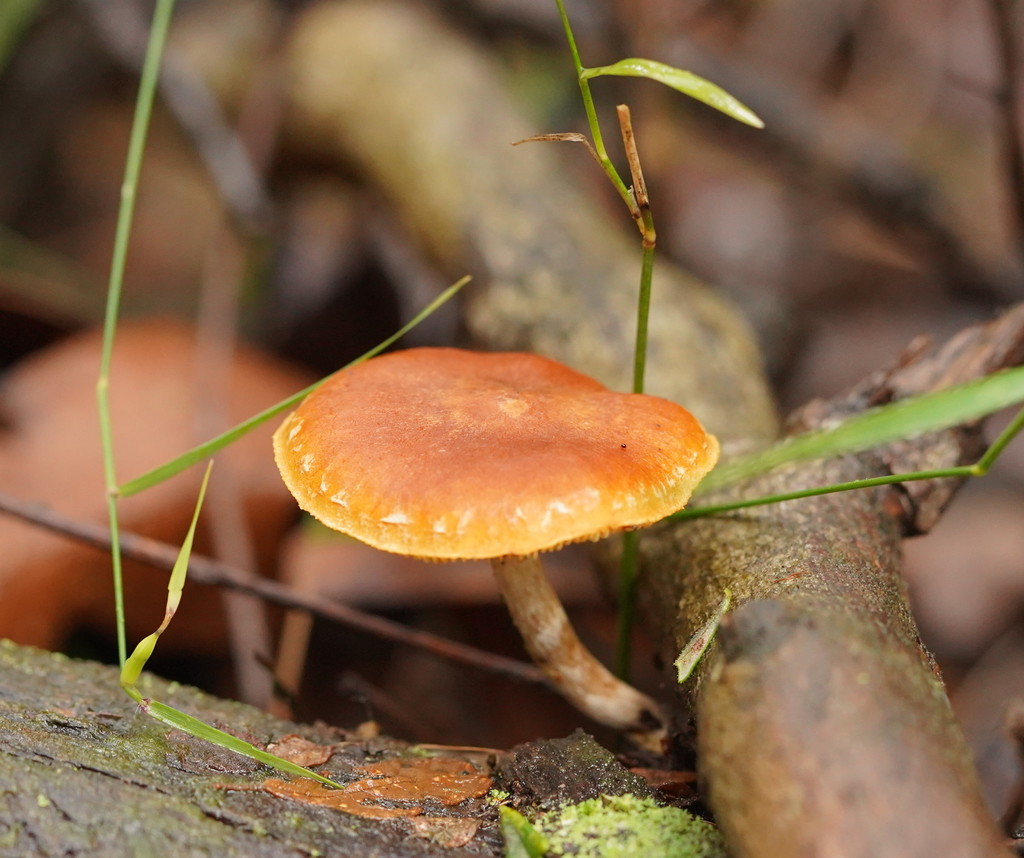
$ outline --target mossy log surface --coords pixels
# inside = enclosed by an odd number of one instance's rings
[[[0,855],[22,858],[59,855],[136,856],[175,854],[186,856],[304,856],[315,855],[407,856],[499,854],[497,834],[480,834],[473,849],[446,849],[411,835],[405,822],[372,820],[273,796],[258,787],[271,771],[241,756],[191,738],[138,711],[120,688],[116,669],[3,642],[0,650]],[[260,745],[297,732],[314,742],[334,745],[344,736],[327,727],[299,727],[242,704],[217,699],[188,687],[145,676],[139,687],[145,693]],[[344,778],[367,753],[387,754],[388,744],[374,747],[351,744],[323,767],[335,777]]]
[[[959,484],[950,479],[824,496],[656,529],[644,541],[645,603],[669,663],[730,587],[736,607],[723,622],[717,643],[695,679],[679,691],[682,711],[695,712],[702,773],[725,832],[750,855],[969,856],[1006,853],[980,797],[973,766],[931,658],[920,642],[900,573],[902,536],[929,530]],[[795,428],[814,427],[881,402],[969,380],[1024,360],[1024,304],[990,323],[966,329],[933,354],[918,353],[831,402],[814,402],[794,419]],[[900,443],[876,453],[796,466],[733,490],[750,497],[904,471],[945,467],[975,461],[984,447],[976,428],[951,430]]]
[[[424,803],[424,814],[406,819],[371,819],[271,794],[259,788],[264,780],[281,776],[260,764],[171,729],[138,710],[120,688],[116,669],[0,641],[0,856],[15,858],[86,855],[91,858],[166,855],[254,858],[261,856],[362,856],[386,858],[503,855],[495,804],[485,798],[469,799],[450,807]],[[526,744],[491,758],[474,759],[474,764],[523,809],[548,809],[605,795],[651,795],[651,788],[583,732],[568,737]],[[299,725],[272,717],[252,707],[212,697],[193,688],[147,676],[139,683],[142,692],[260,746],[295,734],[334,752],[318,770],[345,784],[358,776],[357,766],[397,756],[423,760],[425,752],[385,738],[361,740],[326,725]],[[472,823],[465,844],[453,845],[447,835],[461,820]]]

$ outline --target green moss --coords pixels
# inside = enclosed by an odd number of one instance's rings
[[[667,858],[724,858],[727,854],[722,837],[712,825],[680,809],[660,806],[650,799],[627,795],[603,796],[547,813],[534,823],[536,829],[547,839],[550,855],[578,856],[582,858],[629,858],[633,856]]]

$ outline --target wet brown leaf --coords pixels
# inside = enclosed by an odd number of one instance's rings
[[[453,758],[434,757],[408,759],[394,758],[363,767],[369,775],[358,783],[365,783],[367,790],[381,798],[392,800],[435,800],[449,807],[467,799],[482,796],[491,788],[492,781],[488,776],[480,774],[471,763]]]
[[[444,848],[459,848],[468,844],[475,835],[480,825],[480,820],[462,817],[444,817],[422,816],[410,820],[413,835],[429,840]]]
[[[289,734],[284,736],[277,742],[270,745],[268,751],[289,761],[308,768],[322,765],[328,761],[334,752],[333,747],[315,743],[295,734]]]
[[[439,757],[391,759],[361,767],[365,775],[340,790],[329,789],[311,780],[303,779],[291,782],[269,779],[263,783],[263,789],[276,796],[329,807],[352,814],[381,819],[418,816],[424,812],[423,803],[438,803],[450,807],[468,799],[485,795],[492,785],[491,777],[478,772],[472,764],[462,760]],[[400,802],[398,807],[389,805]],[[387,802],[389,807],[378,803]]]
[[[367,794],[359,789],[353,789],[351,785],[343,790],[330,789],[313,780],[304,778],[296,781],[288,782],[277,779],[267,779],[262,786],[264,790],[275,796],[327,807],[348,813],[376,819],[395,818],[414,816],[423,812],[421,807],[403,808],[390,808],[377,805],[368,805],[363,803],[363,799],[368,798]]]
[[[91,331],[71,336],[21,361],[6,374],[0,387],[0,407],[7,424],[0,440],[0,486],[23,499],[37,501],[77,520],[99,523],[107,521],[96,407],[95,383],[101,344],[99,332]],[[119,477],[127,480],[163,463],[202,440],[197,430],[197,416],[203,411],[197,380],[205,369],[198,364],[195,330],[168,319],[123,321],[114,348],[110,393]],[[94,549],[0,516],[0,591],[0,637],[57,650],[76,627],[113,628],[108,559]],[[218,455],[220,472],[233,474],[235,486],[245,505],[257,557],[274,557],[278,538],[294,517],[294,503],[281,483],[269,451],[271,427],[261,427]],[[306,377],[257,350],[239,347],[233,355],[219,407],[231,423],[244,419],[305,385]],[[197,475],[191,471],[120,503],[122,527],[159,539],[178,541],[187,524],[195,501]],[[202,597],[199,588],[187,588],[183,608],[161,641],[161,648],[195,651],[224,650],[221,599]],[[164,611],[167,577],[136,571],[131,563],[125,574],[130,639],[149,633]],[[205,537],[201,532],[196,546],[202,550]]]

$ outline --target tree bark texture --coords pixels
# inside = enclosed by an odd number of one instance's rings
[[[668,663],[731,587],[735,605],[692,690],[684,692],[679,721],[696,705],[702,771],[714,809],[737,856],[987,855],[999,851],[1001,842],[980,797],[968,751],[952,716],[939,678],[919,640],[899,573],[901,532],[913,527],[898,489],[788,503],[768,510],[655,529],[643,539],[645,601]],[[483,271],[468,300],[467,321],[473,338],[491,348],[526,348],[549,354],[621,388],[627,387],[639,251],[566,182],[554,152],[541,143],[510,150],[506,144],[539,131],[518,118],[490,62],[410,4],[321,2],[297,27],[290,48],[295,138],[315,139],[331,154],[366,170],[388,195],[431,253],[454,273]],[[650,391],[683,402],[723,439],[725,452],[766,441],[775,431],[774,417],[750,334],[730,307],[670,265],[658,262],[652,332]],[[751,492],[885,473],[886,464],[873,455],[796,468],[742,489]],[[952,434],[911,446],[920,459],[950,450],[957,460],[965,453]],[[826,408],[808,418],[810,425],[837,412]],[[863,397],[847,413],[870,403]]]
[[[730,808],[720,821],[734,842],[750,844],[749,855],[977,855],[1004,851],[979,796],[973,769],[932,661],[920,642],[899,573],[901,536],[928,530],[955,489],[956,481],[935,482],[824,496],[656,531],[644,542],[648,605],[668,657],[683,646],[729,586],[738,605],[722,625],[717,651],[705,663],[696,681],[684,691],[697,710],[697,738],[712,805]],[[1024,359],[1024,306],[1018,306],[992,323],[967,329],[932,356],[917,355],[832,403],[812,403],[798,422],[801,426],[852,413],[872,403],[965,381]],[[975,460],[983,448],[976,432],[957,429],[901,443],[883,452],[793,468],[737,490],[752,496],[909,470],[948,466]]]

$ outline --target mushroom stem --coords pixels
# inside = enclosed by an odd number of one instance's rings
[[[660,752],[666,735],[664,712],[655,701],[617,678],[584,647],[575,633],[557,596],[544,573],[538,554],[527,556],[514,556],[492,559],[492,567],[508,609],[530,655],[547,675],[561,694],[578,709],[600,723],[625,731],[638,745]]]

